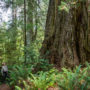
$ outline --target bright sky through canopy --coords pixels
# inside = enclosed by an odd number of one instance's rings
[[[10,8],[6,9],[3,9],[4,3],[0,1],[0,24],[3,22],[8,22],[10,18],[11,13],[11,9]]]

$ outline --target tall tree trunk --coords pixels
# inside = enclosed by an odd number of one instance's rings
[[[13,37],[12,43],[14,44],[12,49],[15,50],[16,50],[16,43],[17,31],[17,9],[16,0],[13,0],[12,3],[12,25],[13,33],[12,31]]]
[[[27,43],[26,32],[26,0],[24,0],[24,46],[25,50],[24,51],[25,63],[26,63],[27,56],[25,55],[27,55],[26,50]]]
[[[32,0],[28,0],[28,15],[27,22],[28,26],[27,24],[28,28],[27,33],[27,42],[29,47],[30,45],[33,40],[34,31],[33,28],[33,23],[34,25],[33,19],[34,7],[34,1]]]
[[[39,0],[36,1],[35,14],[35,30],[33,38],[34,42],[35,41],[37,36],[38,24],[39,19],[38,14],[38,9],[40,2]]]
[[[35,0],[28,0],[28,19],[27,22],[28,22],[28,25],[27,26],[28,26],[28,30],[27,30],[27,41],[29,46],[30,46],[30,43],[31,43],[36,40],[36,36],[37,36],[37,28],[38,28],[38,11],[37,10],[38,9],[38,3],[39,1],[35,1]],[[35,26],[34,25],[35,25]],[[35,28],[34,27],[35,27]]]
[[[89,2],[87,2],[88,14],[88,26],[87,37],[87,41],[86,39],[87,42],[86,47],[88,52],[87,55],[88,60],[90,63],[90,0],[86,0]]]
[[[79,2],[80,4],[81,5],[77,8],[76,9],[71,7],[69,11],[69,13],[68,13],[64,11],[59,11],[58,8],[60,6],[61,2],[61,0],[50,0],[49,4],[49,8],[48,11],[46,24],[45,37],[41,50],[41,56],[44,58],[49,59],[50,63],[56,64],[57,66],[61,67],[65,66],[70,67],[74,67],[74,66],[79,64],[80,63],[84,63],[87,59],[85,46],[86,42],[85,43],[87,29],[88,21],[87,23],[88,19],[87,14],[86,2]]]

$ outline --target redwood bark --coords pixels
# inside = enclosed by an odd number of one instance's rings
[[[49,4],[49,8],[48,11],[46,24],[45,37],[41,50],[41,54],[42,58],[49,59],[49,62],[54,64],[60,67],[66,66],[69,67],[74,67],[74,66],[79,64],[80,63],[84,63],[87,59],[86,41],[87,34],[86,33],[88,29],[87,24],[88,26],[88,19],[87,14],[86,2],[79,2],[80,4],[80,6],[76,8],[70,8],[69,13],[68,13],[64,11],[60,11],[58,10],[58,6],[60,6],[61,0],[50,0]]]

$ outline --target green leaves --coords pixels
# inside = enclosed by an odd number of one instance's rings
[[[82,90],[88,90],[85,88],[89,88],[90,80],[90,79],[89,75],[88,70],[90,70],[89,66],[90,68],[90,64],[88,63],[87,62],[87,67],[86,67],[82,69],[81,66],[81,65],[77,67],[72,71],[71,69],[62,68],[63,72],[62,70],[62,74],[61,72],[59,79],[60,77],[60,81],[57,81],[60,83],[58,83],[61,89],[62,88],[66,90],[74,90],[76,88]]]
[[[15,90],[22,90],[20,87],[16,86],[15,85]]]
[[[38,74],[40,75],[34,76],[36,75],[31,74],[32,78],[31,81],[35,86],[35,88],[37,88],[40,89],[38,88],[45,90],[49,87],[54,85],[56,80],[55,75],[55,73],[50,74],[49,72],[42,72],[42,71]]]
[[[32,90],[38,90],[38,89],[42,90],[46,90],[50,87],[54,87],[57,80],[58,74],[57,75],[57,70],[56,69],[52,69],[46,72],[40,71],[40,72],[36,74],[32,74],[31,72],[30,77],[28,77],[28,81],[26,80],[23,81],[24,87],[25,90],[31,90],[32,87]]]
[[[65,3],[67,2],[61,1],[61,5],[59,6],[59,10],[61,11],[65,10],[63,11],[66,11],[68,14],[69,12],[70,7],[69,4]]]
[[[27,75],[27,69],[25,72],[25,68],[27,67],[15,66],[13,70],[14,70],[10,77],[12,78],[12,82],[10,83],[15,83],[15,85],[19,82],[24,85],[24,90],[36,90],[40,89],[42,90],[46,90],[50,87],[56,87],[58,85],[60,89],[67,90],[85,90],[89,89],[90,81],[90,76],[88,72],[90,71],[90,64],[88,63],[86,63],[86,67],[84,68],[81,67],[81,65],[76,67],[75,69],[74,67],[74,70],[64,68],[63,67],[61,72],[57,71],[59,70],[54,69],[54,68],[47,71],[41,71],[35,74],[34,74],[30,72],[29,73],[28,71],[29,75]],[[23,90],[17,86],[15,87],[16,89],[14,90]],[[25,76],[28,78],[23,77]],[[29,65],[28,69],[30,67]],[[24,72],[24,76],[23,74]]]
[[[65,0],[67,1],[63,0],[62,0],[60,5],[59,8],[60,11],[67,11],[65,12],[69,13],[70,8],[74,7],[75,9],[77,5],[78,6],[80,3],[81,1],[82,2],[86,1],[84,0],[80,0],[80,2],[79,2],[78,0],[73,0],[75,1],[71,0]]]
[[[9,81],[10,81],[10,85],[16,84],[18,80],[25,79],[28,77],[31,72],[31,68],[29,67],[30,68],[23,66],[25,65],[21,65],[17,66],[19,65],[14,65],[13,67],[12,65],[12,70],[9,71],[10,75],[10,77],[11,77]]]

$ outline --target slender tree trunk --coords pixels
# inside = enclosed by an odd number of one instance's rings
[[[27,42],[26,33],[26,0],[24,0],[24,46],[25,50],[24,50],[25,62],[26,64],[26,59],[27,57],[26,54],[27,56],[26,51]]]
[[[37,8],[38,10],[38,1],[32,0],[28,0],[28,21],[27,19],[28,25],[27,36],[27,40],[29,47],[30,45],[30,43],[36,40],[37,33],[38,23],[38,13]],[[34,30],[34,26],[35,24],[35,28]],[[34,17],[34,15],[35,15],[35,16]],[[35,19],[35,20],[34,21],[34,19]]]
[[[69,67],[74,67],[74,66],[79,64],[80,63],[84,63],[87,59],[85,46],[86,42],[85,42],[86,37],[86,33],[88,29],[87,27],[88,23],[87,10],[86,6],[86,2],[79,2],[80,4],[81,5],[77,8],[76,9],[71,7],[68,13],[64,11],[59,11],[58,8],[60,6],[61,2],[61,0],[50,0],[49,4],[49,8],[48,11],[46,24],[45,37],[41,50],[41,56],[44,58],[49,59],[50,63],[52,63],[60,67],[66,66]]]
[[[34,7],[34,1],[32,0],[28,0],[28,20],[27,21],[28,25],[27,36],[27,40],[29,47],[31,43],[33,40],[34,30],[33,23],[34,25],[33,19]]]
[[[16,50],[16,43],[17,31],[17,9],[16,0],[13,0],[12,3],[12,23],[13,35],[13,39],[12,43],[14,44],[12,49],[15,50]]]
[[[36,26],[35,31],[33,38],[34,42],[36,40],[38,27],[38,23],[39,19],[38,14],[38,8],[40,1],[38,0],[36,2],[37,5],[35,9],[35,28]]]

